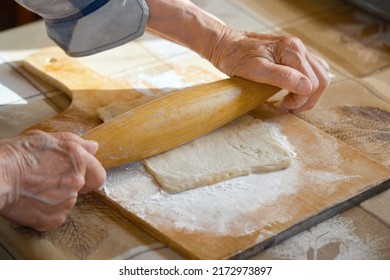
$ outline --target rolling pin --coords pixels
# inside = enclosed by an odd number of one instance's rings
[[[96,126],[82,134],[82,138],[98,142],[99,148],[96,156],[103,166],[108,169],[127,163],[143,159],[166,151],[187,143],[220,127],[254,109],[281,89],[270,85],[252,82],[238,77],[230,78],[177,91],[142,105],[102,124],[97,123],[90,126]],[[61,50],[56,48],[42,50],[26,58],[24,64],[27,69],[68,94],[72,99],[71,104],[67,110],[55,117],[50,130],[58,124],[60,117],[83,122],[81,118],[86,117],[96,118],[96,107],[104,106],[113,101],[124,99],[132,100],[138,97],[134,90],[126,88],[125,84],[104,76],[87,67],[78,61],[63,54]],[[113,91],[115,96],[109,96]],[[40,128],[39,125],[31,128]],[[63,127],[59,126],[58,131]]]

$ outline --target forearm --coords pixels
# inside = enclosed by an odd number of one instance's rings
[[[190,1],[186,0],[146,0],[149,7],[149,17],[146,30],[153,34],[182,45],[196,52],[203,57],[210,59],[223,34],[228,27],[220,20],[208,13],[198,7]]]

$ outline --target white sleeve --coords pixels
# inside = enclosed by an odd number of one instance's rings
[[[89,55],[119,46],[143,35],[147,23],[149,12],[148,6],[144,0],[15,0],[20,4],[43,17],[45,21],[49,37],[55,41],[66,52],[72,56],[82,56]]]

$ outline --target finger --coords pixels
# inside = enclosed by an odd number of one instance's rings
[[[325,69],[325,70],[329,71],[330,69],[330,67],[328,63],[321,57],[313,53],[310,53],[311,57],[312,55],[314,59],[315,58]]]
[[[292,92],[290,92],[285,96],[284,96],[280,105],[281,108],[283,109],[292,110],[297,109],[301,107],[307,102],[308,98],[307,96],[301,96],[296,94]]]
[[[64,223],[69,213],[75,204],[76,203],[76,199],[66,201],[65,203],[59,206],[51,206],[36,200],[32,200],[27,197],[21,197],[16,204],[12,205],[12,208],[8,209],[8,211],[4,213],[4,217],[23,225],[33,228],[39,231],[44,231],[55,228],[59,226]],[[27,208],[30,211],[26,211]]]
[[[75,134],[68,132],[59,132],[55,133],[52,133],[52,135],[61,141],[71,141],[75,142],[79,144],[90,153],[93,154],[95,154],[97,152],[98,148],[98,144],[96,141],[86,140],[80,137]]]
[[[44,207],[37,206],[34,208],[35,212],[30,214],[30,219],[25,219],[22,224],[29,226],[33,228],[38,231],[42,232],[57,228],[58,227],[65,223],[70,212],[73,208],[76,203],[77,199],[76,198],[71,200],[66,201],[63,205],[52,207],[48,207],[44,206]]]
[[[50,186],[44,190],[37,193],[28,193],[24,192],[23,195],[26,196],[30,195],[30,197],[36,200],[40,201],[49,205],[60,205],[69,199],[73,199],[77,198],[78,193],[80,189],[82,189],[85,184],[85,178],[78,174],[69,174],[71,175],[62,176],[59,182],[55,185]]]
[[[308,95],[315,91],[318,86],[319,82],[310,64],[307,59],[308,52],[306,48],[301,40],[295,37],[288,37],[288,36],[280,39],[274,50],[275,59],[278,64],[284,65],[294,69],[298,71],[306,77],[310,81],[311,85],[311,91],[305,93]],[[296,90],[288,89],[291,93],[301,94]],[[300,103],[306,101],[302,98],[298,98]],[[299,101],[296,99],[297,103]]]
[[[319,84],[319,82],[315,72],[307,59],[307,52],[303,45],[298,45],[293,48],[287,48],[283,51],[281,55],[280,62],[284,65],[288,66],[297,70],[310,80],[311,84],[311,91],[306,94],[308,95],[315,91]],[[299,93],[292,90],[290,91],[294,93]]]
[[[291,67],[285,65],[275,64],[265,59],[260,59],[259,67],[258,65],[254,71],[248,74],[247,77],[249,79],[257,82],[269,84],[282,88],[300,95],[309,95],[312,91],[312,85],[310,80],[303,74],[299,71]]]
[[[85,182],[77,191],[78,192],[86,193],[99,187],[104,183],[106,176],[106,171],[100,163],[84,146],[79,144],[72,141],[62,141],[62,145],[66,148],[66,150],[70,151],[72,155],[70,158],[72,162],[74,172],[74,176],[82,176]],[[96,149],[97,143],[96,142],[88,142]],[[85,142],[89,141],[82,140],[81,140]]]
[[[87,193],[98,188],[105,182],[106,178],[106,171],[100,163],[93,155],[87,153],[86,158],[87,163],[86,167],[85,180],[85,184],[81,190],[80,189],[80,193]]]
[[[51,135],[57,139],[61,141],[73,141],[79,143],[83,140],[82,138],[73,133],[69,132],[54,132],[49,134]]]
[[[28,188],[22,190],[20,194],[21,197],[25,197],[34,200],[39,201],[48,205],[59,205],[70,199],[74,199],[77,195],[80,189],[85,185],[85,180],[83,176],[72,171],[70,173],[59,175],[61,176],[35,176],[33,175],[29,178],[31,179],[30,184],[33,184],[35,186],[40,186],[37,188]]]
[[[288,40],[288,47],[284,49],[280,56],[280,62],[297,70],[310,80],[312,88],[312,90],[307,96],[298,95],[297,92],[292,91],[287,95],[283,99],[281,104],[282,108],[285,108],[290,110],[299,109],[307,103],[313,93],[317,92],[317,90],[320,84],[319,78],[317,75],[317,69],[313,69],[313,56],[308,52],[306,50],[303,44],[298,40]],[[323,69],[322,63],[316,59],[315,63],[317,68],[319,63]]]
[[[329,83],[330,80],[329,75],[327,69],[326,69],[318,58],[312,55],[308,56],[308,60],[311,64],[313,69],[317,76],[319,81],[319,85],[316,90],[309,98],[305,103],[304,105],[298,108],[291,111],[291,112],[295,114],[303,111],[311,109],[317,104],[324,92]]]

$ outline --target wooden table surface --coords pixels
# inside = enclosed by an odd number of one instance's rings
[[[291,34],[300,37],[310,50],[326,58],[330,64],[332,77],[331,84],[317,107],[310,112],[302,113],[299,117],[384,164],[390,167],[390,27],[380,20],[340,0],[321,1],[299,0],[291,1],[279,0],[205,1],[199,0],[195,2],[236,28],[265,33]],[[64,225],[55,230],[44,233],[38,233],[0,218],[0,259],[182,259],[180,255],[152,237],[91,193],[80,197],[77,204]],[[293,237],[258,254],[252,259],[390,259],[390,191],[386,191]],[[47,37],[42,21],[0,33],[0,139],[14,136],[24,129],[65,109],[69,104],[69,99],[62,93],[28,73],[21,66],[21,61],[28,55],[39,49],[54,45]],[[147,93],[173,90],[226,77],[200,57],[189,50],[149,35],[145,36],[124,46],[89,57],[79,58],[82,62],[103,74],[129,80],[134,87]],[[271,100],[276,106],[283,95],[279,94]]]

